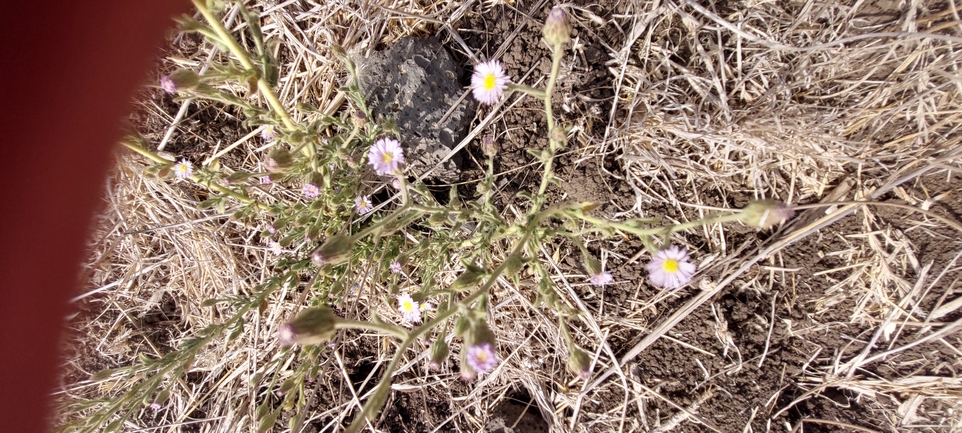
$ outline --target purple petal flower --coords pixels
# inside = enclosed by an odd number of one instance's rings
[[[504,71],[501,64],[498,60],[491,60],[476,65],[471,80],[471,86],[474,98],[480,102],[487,105],[492,105],[497,102],[507,88],[510,79]]]
[[[681,287],[690,282],[696,270],[696,266],[688,261],[688,254],[686,248],[682,248],[672,245],[667,249],[659,251],[654,255],[652,261],[645,266],[650,273],[649,277],[654,285],[668,289],[676,289]]]
[[[177,92],[177,87],[173,80],[169,76],[165,75],[160,77],[159,83],[161,88],[168,94],[173,94]]]
[[[191,162],[184,159],[183,158],[180,162],[174,165],[174,172],[176,177],[182,179],[187,179],[191,177],[193,170]]]
[[[320,192],[319,188],[315,184],[309,183],[302,186],[302,193],[305,197],[310,198],[315,198],[319,196]]]
[[[399,141],[389,138],[381,138],[374,143],[371,147],[368,155],[369,163],[378,175],[389,175],[398,170],[399,166],[405,163],[403,150]]]
[[[609,284],[613,281],[613,276],[609,273],[611,272],[603,271],[589,277],[589,281],[596,286],[603,286]]]
[[[466,359],[469,367],[476,372],[481,373],[485,373],[493,369],[498,364],[498,360],[493,345],[487,341],[476,345],[468,347],[467,352]]]
[[[404,320],[410,323],[419,323],[421,320],[421,313],[419,304],[412,299],[410,295],[402,294],[397,297],[399,304],[399,310],[402,314]]]
[[[373,210],[373,206],[370,201],[370,196],[358,196],[355,201],[355,208],[358,213],[362,215],[366,214]]]

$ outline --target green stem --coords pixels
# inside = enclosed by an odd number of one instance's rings
[[[741,220],[742,217],[738,211],[732,214],[723,214],[713,215],[697,220],[672,226],[661,226],[652,228],[642,229],[629,224],[610,221],[582,213],[576,214],[577,217],[600,228],[606,227],[611,228],[642,237],[654,235],[666,232],[671,233],[681,231],[700,226],[713,223],[721,223]]]
[[[509,83],[508,86],[509,91],[519,91],[542,100],[546,98],[546,91],[544,90],[533,88],[529,86],[519,84]]]
[[[335,323],[335,329],[358,329],[374,331],[378,331],[396,336],[402,339],[408,338],[409,333],[397,327],[390,325],[378,323],[338,319]]]
[[[563,54],[562,44],[557,44],[552,47],[552,68],[545,91],[544,103],[548,128],[549,148],[550,153],[544,162],[545,166],[541,183],[539,189],[538,196],[543,196],[547,188],[551,177],[553,161],[555,152],[560,145],[554,138],[554,132],[556,125],[554,124],[552,106],[552,96],[556,82],[560,69],[560,65]],[[538,208],[533,210],[537,212]]]
[[[408,337],[401,342],[379,382],[373,395],[363,407],[361,412],[344,433],[358,433],[364,425],[368,418],[378,411],[386,399],[387,393],[390,389],[392,375],[406,350],[421,336],[437,326],[460,310],[458,306],[469,306],[486,293],[511,262],[510,257],[521,254],[523,248],[533,230],[525,230],[524,234],[515,244],[509,257],[496,268],[481,287],[453,307],[443,311],[439,311],[434,319],[409,332]],[[540,222],[540,218],[534,217],[529,224],[536,224]]]
[[[212,190],[235,199],[243,203],[256,206],[262,210],[266,210],[267,206],[252,199],[246,195],[239,193],[215,183],[207,182],[203,182],[198,175],[193,175],[189,178],[199,185],[203,185]],[[129,149],[158,163],[165,164],[169,164],[174,162],[160,156],[136,144],[125,141],[120,143]]]
[[[236,57],[243,67],[249,70],[256,70],[256,66],[245,51],[229,33],[220,20],[208,9],[205,1],[201,0],[192,0],[195,6],[208,22],[223,44],[227,46],[228,50]],[[284,107],[265,79],[262,77],[257,80],[258,88],[272,108],[281,119],[285,126],[290,130],[296,130],[296,125],[292,120]]]

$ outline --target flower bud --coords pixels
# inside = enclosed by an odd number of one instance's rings
[[[449,353],[449,348],[444,339],[439,337],[432,345],[430,349],[429,369],[434,370],[440,369],[441,366],[445,361]]]
[[[788,220],[794,216],[794,211],[790,205],[774,200],[761,200],[751,202],[742,210],[740,220],[745,224],[762,229],[766,229],[782,223]]]
[[[589,381],[591,374],[591,359],[589,354],[578,348],[573,348],[570,353],[568,361],[568,367],[569,371],[579,378],[585,381]]]
[[[368,122],[368,118],[363,110],[355,110],[352,114],[352,121],[354,125],[358,128],[362,128],[366,126]]]
[[[187,69],[178,69],[170,74],[169,76],[161,78],[161,84],[165,91],[172,94],[180,90],[189,90],[195,88],[199,82],[199,77],[194,71]]]
[[[488,343],[493,345],[496,344],[496,336],[490,329],[484,320],[479,320],[475,321],[471,321],[469,328],[463,337],[467,346],[473,346]]]
[[[452,290],[458,291],[473,287],[482,281],[483,277],[486,275],[486,271],[480,267],[468,265],[465,271],[452,283]]]
[[[264,168],[268,171],[273,173],[280,172],[292,165],[292,157],[288,151],[280,148],[275,148],[270,153],[263,163]]]
[[[329,307],[313,307],[301,311],[294,320],[282,326],[279,330],[277,335],[279,343],[283,346],[290,346],[294,344],[309,345],[316,345],[328,341],[333,336],[338,318]]]
[[[553,46],[560,45],[569,42],[572,27],[564,10],[559,6],[554,6],[549,13],[543,29],[543,34],[547,42]]]
[[[311,257],[312,263],[319,267],[324,267],[330,265],[335,265],[347,260],[352,250],[354,241],[350,236],[343,234],[338,234],[330,237],[319,247],[312,252]]]
[[[488,157],[492,157],[496,156],[498,149],[493,136],[487,135],[482,138],[481,143],[481,149],[484,155]]]
[[[562,127],[556,125],[550,129],[548,135],[549,139],[556,142],[561,146],[565,146],[567,142],[567,131]]]

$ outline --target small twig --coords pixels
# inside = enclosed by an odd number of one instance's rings
[[[776,303],[778,292],[775,292],[773,296],[771,313],[770,326],[768,332],[764,349],[757,366],[760,370],[770,348],[771,336],[774,328],[775,320],[775,313]]]

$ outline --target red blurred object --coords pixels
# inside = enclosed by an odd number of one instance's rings
[[[77,2],[5,2],[0,20],[0,101],[2,108],[3,162],[0,177],[0,220],[4,229],[0,251],[0,410],[4,433],[49,431],[50,397],[56,383],[63,318],[69,310],[68,298],[75,293],[87,232],[102,191],[110,153],[121,135],[121,121],[132,108],[130,99],[136,88],[148,80],[148,69],[164,44],[164,30],[173,27],[172,16],[189,11],[189,1],[135,0],[98,0]]]

